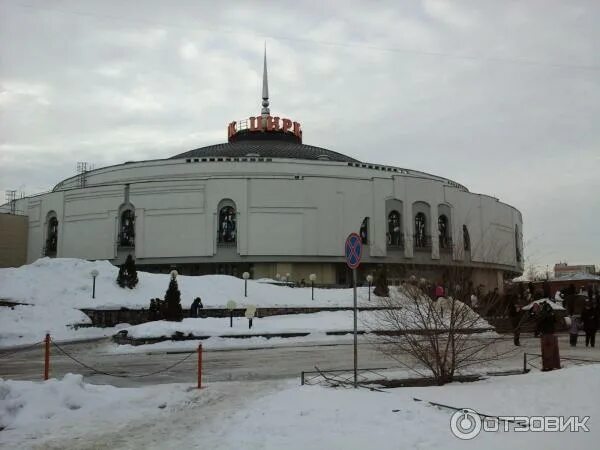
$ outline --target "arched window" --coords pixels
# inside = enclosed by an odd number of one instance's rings
[[[120,220],[119,246],[124,247],[135,247],[135,214],[133,209],[126,209],[121,213]]]
[[[58,235],[58,229],[59,223],[55,213],[51,211],[48,215],[47,224],[47,229],[45,249],[44,253],[46,257],[47,256],[52,257],[56,256],[57,251]]]
[[[463,224],[463,241],[464,251],[470,251],[471,249],[470,235],[469,234],[468,229],[465,224],[464,226]]]
[[[448,218],[443,214],[438,217],[439,245],[440,249],[446,249],[450,247],[450,244],[448,234]]]
[[[388,218],[388,223],[387,242],[389,246],[396,247],[402,247],[401,217],[398,211],[394,210],[389,213]]]
[[[519,234],[519,230],[518,225],[515,225],[515,240],[516,256],[516,260],[517,262],[521,262],[522,257],[519,244],[520,237]]]
[[[223,244],[232,243],[236,243],[236,213],[235,206],[227,205],[220,208],[219,212],[218,223],[218,242]]]
[[[426,222],[426,216],[421,211],[415,215],[415,239],[414,243],[416,248],[425,248],[427,245]]]
[[[369,232],[368,227],[369,229],[369,218],[365,217],[361,224],[360,230],[360,234],[361,240],[363,245],[368,245],[369,241],[369,235],[368,237]]]

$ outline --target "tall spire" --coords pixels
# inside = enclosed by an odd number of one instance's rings
[[[267,66],[266,45],[265,41],[264,54],[263,80],[262,95],[262,109],[261,114],[265,117],[270,114],[269,103],[268,83]]]

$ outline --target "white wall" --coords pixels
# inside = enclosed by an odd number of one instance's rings
[[[514,234],[515,224],[522,230],[520,212],[494,198],[459,189],[440,177],[426,177],[422,174],[407,174],[352,167],[342,163],[297,160],[292,162],[192,164],[169,160],[165,166],[156,161],[118,166],[88,174],[87,188],[54,192],[28,199],[27,207],[29,218],[29,261],[39,258],[43,246],[45,217],[50,210],[56,211],[60,223],[58,256],[71,256],[92,259],[109,259],[115,256],[118,208],[124,201],[124,181],[130,181],[129,201],[136,208],[136,258],[187,257],[210,257],[216,254],[217,207],[220,201],[228,198],[236,204],[238,238],[236,252],[243,256],[282,256],[341,257],[346,236],[351,232],[357,232],[364,217],[370,217],[370,243],[368,251],[374,262],[387,255],[386,242],[387,220],[385,205],[387,198],[403,201],[403,230],[405,238],[404,258],[412,258],[413,202],[426,202],[430,207],[429,233],[432,238],[431,260],[439,260],[437,232],[438,205],[445,204],[450,208],[452,235],[455,246],[454,259],[462,262],[462,225],[467,225],[471,239],[471,258],[473,262],[502,264],[516,267]]]

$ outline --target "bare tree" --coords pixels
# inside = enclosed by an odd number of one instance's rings
[[[488,362],[494,361],[515,351],[513,348],[502,350],[498,343],[502,338],[494,333],[480,334],[491,326],[481,317],[497,306],[500,296],[490,296],[476,311],[458,298],[469,294],[466,285],[469,278],[462,276],[451,278],[455,283],[452,287],[452,295],[435,299],[430,296],[426,280],[417,281],[415,277],[399,286],[391,288],[389,296],[376,298],[383,309],[372,312],[370,318],[365,326],[376,336],[375,343],[380,351],[422,376],[429,372],[439,386],[451,381],[461,370]]]

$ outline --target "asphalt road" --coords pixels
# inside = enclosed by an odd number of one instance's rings
[[[197,378],[197,356],[194,352],[182,363],[166,371],[143,377],[138,376],[165,369],[186,357],[186,353],[145,353],[117,354],[108,351],[110,344],[108,338],[96,341],[65,344],[60,345],[64,350],[82,363],[111,374],[128,376],[118,377],[95,373],[62,354],[55,347],[51,348],[51,377],[60,377],[69,372],[82,374],[87,382],[120,386],[136,386],[151,384],[180,382],[195,383]],[[353,345],[336,343],[329,345],[315,345],[267,348],[204,351],[203,360],[203,378],[204,382],[220,381],[262,380],[300,377],[300,372],[313,370],[316,365],[322,370],[351,368],[353,363]],[[21,350],[11,354],[7,352],[0,353],[0,377],[6,379],[29,380],[41,380],[43,375],[43,350],[41,345],[34,348]],[[515,349],[510,354],[495,362],[495,370],[522,369],[523,352],[540,353],[539,340],[528,336],[522,337],[522,347],[515,348],[508,335],[506,340],[495,344],[501,351]],[[385,367],[406,369],[399,362],[386,357],[370,344],[362,342],[359,346],[359,368]],[[586,349],[581,343],[574,349],[568,346],[568,336],[562,335],[560,339],[561,356],[600,360],[600,348]],[[408,364],[410,359],[402,357]]]

